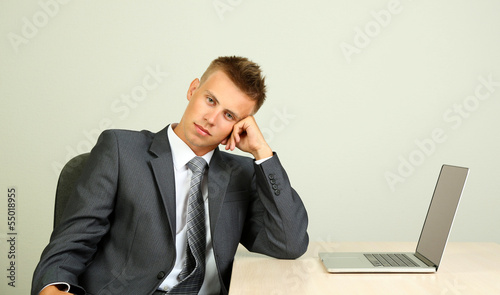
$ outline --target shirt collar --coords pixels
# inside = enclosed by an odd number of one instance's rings
[[[196,155],[185,142],[180,139],[174,131],[173,132],[172,124],[168,126],[167,134],[172,152],[173,163],[176,170],[183,169],[192,158],[196,157]],[[214,149],[201,157],[209,164],[214,152]]]

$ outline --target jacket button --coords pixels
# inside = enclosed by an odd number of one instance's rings
[[[163,279],[165,276],[165,272],[161,271],[160,271],[157,276],[158,279]]]
[[[273,180],[271,179],[275,179],[275,175],[273,174],[269,174],[268,178],[269,176],[269,179]]]
[[[280,190],[276,189],[274,192],[276,196],[279,196],[280,194]]]

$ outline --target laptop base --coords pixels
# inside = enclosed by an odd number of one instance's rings
[[[427,265],[416,257],[414,253],[406,252],[327,252],[323,252],[318,255],[329,273],[432,273],[437,271],[436,267]],[[403,254],[408,256],[412,260],[419,266],[374,266],[364,254]]]

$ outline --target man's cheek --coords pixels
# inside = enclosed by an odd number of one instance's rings
[[[231,136],[234,126],[237,123],[229,122],[224,122],[223,132],[227,138]]]

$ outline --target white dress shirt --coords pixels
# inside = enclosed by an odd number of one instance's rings
[[[185,143],[175,134],[171,124],[168,128],[167,134],[171,146],[174,169],[175,182],[176,202],[176,260],[172,270],[159,287],[162,290],[168,291],[180,281],[177,278],[183,267],[186,259],[187,233],[187,212],[188,196],[192,172],[186,165],[192,158],[196,156],[186,143]],[[205,278],[199,294],[220,294],[220,284],[213,251],[211,238],[210,227],[208,200],[207,170],[206,169],[202,184],[202,192],[205,204],[206,244],[206,261]],[[209,164],[214,150],[201,157]],[[171,249],[166,249],[166,251],[171,251]]]

